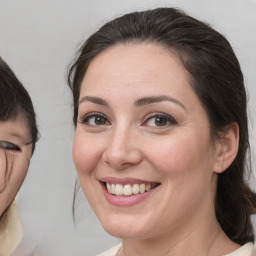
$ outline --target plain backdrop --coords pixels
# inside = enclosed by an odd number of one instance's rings
[[[72,107],[71,96],[65,80],[65,72],[76,51],[83,41],[87,37],[107,21],[127,12],[161,6],[173,6],[181,8],[193,16],[207,22],[226,36],[232,45],[242,66],[249,95],[251,134],[253,141],[255,132],[256,86],[256,0],[171,0],[167,1],[155,0],[131,0],[127,1],[119,0],[0,0],[0,55],[11,67],[28,90],[33,100],[37,114],[41,138],[37,145],[27,177],[17,198],[19,208],[24,225],[25,233],[29,237],[24,246],[31,247],[36,246],[36,255],[43,256],[93,256],[118,242],[118,240],[109,236],[103,231],[86,202],[81,191],[79,197],[80,205],[77,211],[77,220],[75,225],[72,218],[72,205],[74,185],[76,177],[76,173],[72,160],[72,142],[74,131],[72,123]]]

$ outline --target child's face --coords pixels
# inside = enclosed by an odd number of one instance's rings
[[[0,121],[0,217],[6,209],[14,199],[25,177],[28,170],[29,165],[32,152],[32,144],[28,144],[31,142],[30,132],[27,126],[27,122],[22,115],[18,115],[14,120],[4,121]]]

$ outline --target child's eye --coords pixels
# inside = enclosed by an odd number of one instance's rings
[[[20,151],[22,150],[16,145],[12,143],[4,141],[0,141],[0,148],[7,150],[11,150]]]
[[[172,117],[166,114],[162,113],[153,113],[155,114],[150,114],[150,115],[146,117],[146,121],[144,123],[143,121],[143,126],[160,127],[166,127],[170,125],[174,125],[177,124],[177,121]]]
[[[99,113],[91,113],[87,114],[85,117],[84,116],[80,122],[91,126],[98,126],[109,125],[110,123],[109,121],[103,114]]]

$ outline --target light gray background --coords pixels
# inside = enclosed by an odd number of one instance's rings
[[[37,243],[37,256],[86,256],[95,255],[114,244],[118,241],[107,235],[101,228],[96,218],[87,205],[81,192],[81,205],[78,211],[78,217],[77,228],[75,228],[72,218],[72,205],[73,191],[76,174],[71,155],[73,132],[71,106],[71,96],[65,81],[65,71],[80,43],[106,21],[124,13],[135,10],[161,6],[174,6],[182,8],[190,14],[211,24],[229,39],[241,63],[250,97],[250,115],[252,127],[255,126],[256,72],[255,68],[256,62],[256,0],[171,0],[167,1],[153,0],[132,0],[126,1],[116,0],[0,0],[0,54],[11,67],[28,90],[33,100],[37,114],[41,137],[36,149],[28,175],[18,197],[18,204],[25,227],[25,233],[33,239],[28,239],[31,247]],[[256,132],[252,131],[251,136]]]

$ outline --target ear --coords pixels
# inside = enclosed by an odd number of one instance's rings
[[[238,124],[235,122],[227,126],[225,130],[220,134],[220,138],[217,140],[216,145],[216,158],[213,171],[216,173],[221,173],[224,171],[231,165],[235,158],[237,154],[239,145],[239,128]]]

